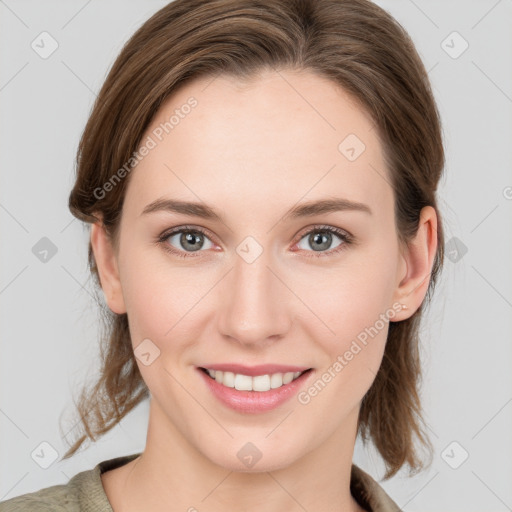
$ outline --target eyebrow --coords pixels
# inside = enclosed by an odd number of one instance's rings
[[[311,201],[299,204],[290,209],[283,217],[283,220],[316,216],[316,215],[341,211],[360,211],[372,215],[372,212],[368,205],[362,203],[340,198],[327,198],[322,200]],[[166,198],[159,198],[146,206],[141,215],[164,211],[164,212],[177,213],[223,222],[222,216],[207,204],[194,202],[177,200]]]

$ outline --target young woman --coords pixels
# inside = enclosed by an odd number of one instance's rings
[[[405,464],[414,472],[425,466],[415,441],[432,448],[422,425],[419,385],[418,332],[422,312],[433,289],[443,261],[443,231],[435,194],[444,164],[440,119],[425,70],[407,33],[389,14],[368,0],[212,0],[175,0],[151,17],[126,44],[102,87],[80,142],[76,182],[68,201],[73,215],[90,224],[89,266],[104,294],[111,321],[102,356],[101,376],[95,387],[82,393],[79,410],[84,432],[64,457],[72,456],[84,442],[106,433],[146,397],[151,399],[145,451],[104,461],[67,482],[2,502],[1,511],[21,510],[156,511],[395,511],[400,509],[372,477],[351,462],[356,438],[373,442],[383,458],[389,479]]]

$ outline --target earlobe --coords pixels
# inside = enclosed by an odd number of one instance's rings
[[[91,229],[90,238],[99,275],[101,285],[107,305],[114,313],[121,314],[126,313],[126,309],[123,295],[116,255],[110,239],[102,223],[99,221],[91,225]]]
[[[430,277],[437,248],[437,215],[435,209],[430,206],[426,206],[421,210],[418,229],[414,239],[410,241],[402,257],[404,258],[406,269],[405,275],[401,280],[395,292],[395,300],[407,306],[407,312],[397,320],[403,320],[411,316],[421,305],[426,295],[430,281]]]

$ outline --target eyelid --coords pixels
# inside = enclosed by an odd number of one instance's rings
[[[175,234],[185,231],[199,232],[206,236],[214,241],[216,240],[216,236],[207,229],[199,226],[193,225],[179,225],[164,231],[159,237],[159,239],[166,239]],[[219,246],[218,242],[214,242],[218,244]]]
[[[313,224],[300,231],[296,238],[297,242],[294,242],[294,246],[298,244],[305,236],[313,232],[320,232],[325,231],[337,235],[342,241],[342,243],[334,248],[326,251],[304,251],[307,253],[305,257],[312,258],[335,256],[346,249],[349,245],[355,245],[355,238],[352,234],[345,230],[332,225],[322,224]]]
[[[313,231],[321,231],[323,230],[332,232],[336,234],[345,236],[348,238],[352,238],[352,236],[349,232],[344,229],[332,225],[326,224],[312,224],[300,230],[296,236],[300,240],[304,236],[308,234]]]
[[[324,231],[332,233],[339,237],[343,241],[340,245],[332,249],[325,251],[304,251],[311,254],[305,257],[317,257],[330,256],[342,251],[349,245],[355,244],[355,239],[353,235],[345,230],[332,225],[320,224],[313,224],[302,229],[294,238],[293,246],[295,246],[307,235],[316,231],[320,232]],[[216,241],[216,237],[207,229],[199,226],[191,225],[179,225],[164,231],[157,239],[157,243],[163,244],[165,250],[180,257],[195,257],[201,255],[195,253],[207,252],[201,250],[190,252],[180,250],[168,245],[166,242],[169,237],[181,232],[186,231],[199,232],[211,240],[215,245],[221,245]]]
[[[181,225],[170,228],[157,237],[156,243],[164,245],[164,249],[172,254],[183,257],[196,257],[195,252],[188,252],[176,249],[167,243],[168,238],[179,233],[186,231],[199,232],[211,240],[214,245],[221,245],[216,242],[216,237],[207,229],[199,226],[191,225]],[[201,250],[200,249],[197,253],[206,252]]]

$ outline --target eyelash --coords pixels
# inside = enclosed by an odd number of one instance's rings
[[[331,226],[323,225],[319,225],[313,227],[308,231],[300,235],[296,243],[300,242],[304,237],[315,232],[328,232],[337,235],[343,242],[335,248],[328,251],[320,251],[316,254],[305,256],[315,258],[329,256],[339,253],[354,242],[353,236],[338,228]],[[206,237],[211,238],[205,229],[193,226],[180,226],[164,233],[158,237],[157,242],[162,245],[165,250],[175,256],[183,258],[192,257],[198,257],[191,252],[181,251],[175,249],[167,243],[168,238],[178,233],[187,232],[200,233]],[[308,252],[316,252],[314,251],[305,251]],[[198,253],[203,251],[199,250]]]

